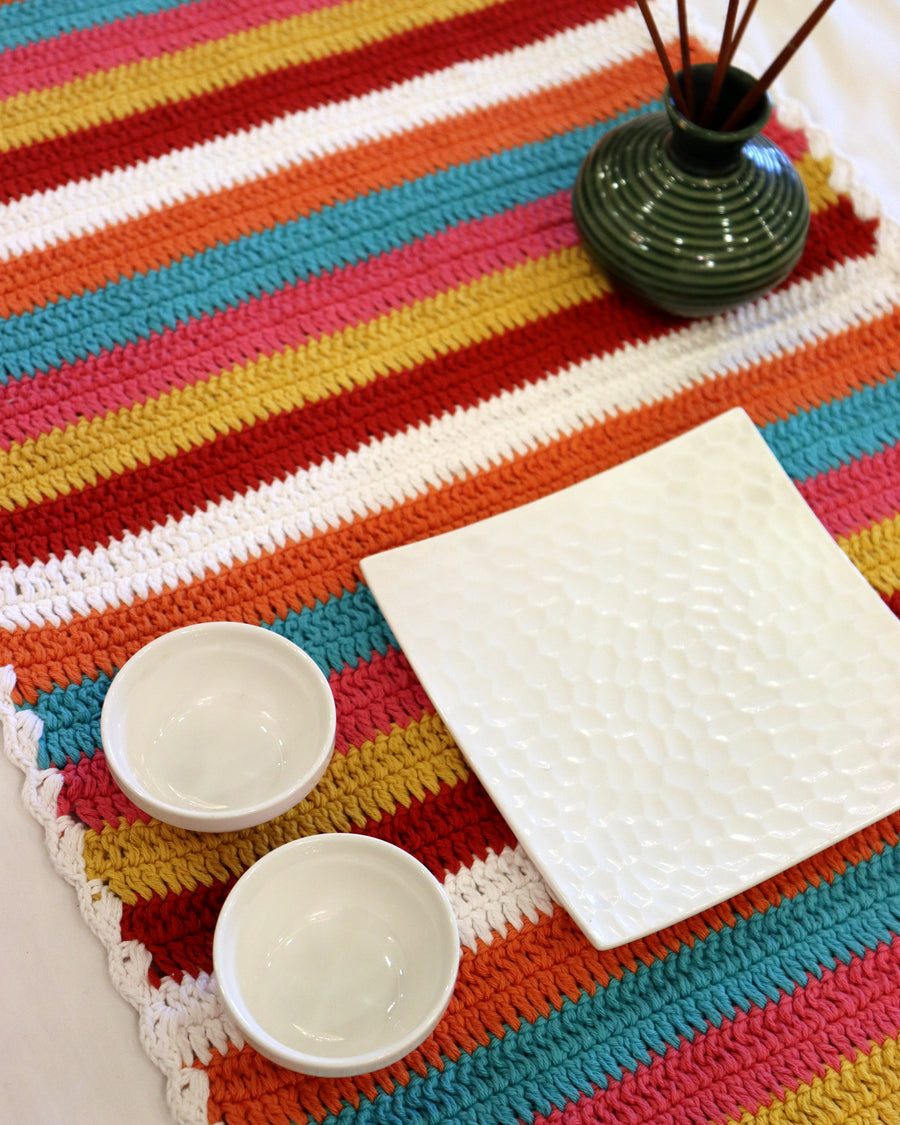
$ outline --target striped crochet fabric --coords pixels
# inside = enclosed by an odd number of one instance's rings
[[[659,108],[660,67],[631,0],[23,0],[0,7],[2,130],[0,137],[0,431],[2,723],[7,751],[25,773],[27,798],[86,919],[109,951],[113,981],[135,1005],[148,1051],[166,1075],[174,1119],[187,1123],[393,1125],[900,1121],[900,815],[887,820],[723,906],[631,946],[598,953],[556,904],[451,740],[359,576],[360,558],[518,505],[614,465],[735,405],[743,405],[823,523],[883,597],[900,612],[900,244],[895,231],[795,107],[781,107],[768,130],[797,164],[813,203],[812,231],[802,263],[778,292],[729,316],[686,324],[653,313],[615,292],[578,247],[568,196],[579,164],[595,139],[631,115]],[[279,1069],[246,1046],[223,1013],[210,970],[216,912],[240,873],[271,848],[302,835],[333,831],[371,833],[406,847],[442,879],[460,920],[460,976],[451,1007],[430,1040],[400,1063],[361,1079],[317,1080]],[[99,709],[113,674],[141,646],[170,628],[211,618],[250,621],[300,643],[329,675],[338,708],[338,747],[326,776],[308,800],[274,821],[246,831],[208,836],[168,827],[141,814],[112,783],[99,744]],[[672,3],[656,10],[665,36],[673,37]]]

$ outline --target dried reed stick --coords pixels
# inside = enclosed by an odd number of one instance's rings
[[[738,125],[743,119],[758,103],[796,51],[836,0],[820,0],[820,2],[772,63],[727,117],[720,130],[726,132]]]
[[[738,0],[728,0],[728,4],[723,31],[712,80],[698,123],[702,126],[708,127],[713,118],[730,56],[731,43],[737,16]]]
[[[747,5],[732,39],[731,45],[729,50],[727,64],[730,65],[741,41],[757,4],[758,0],[748,0]]]
[[[694,100],[692,67],[690,49],[686,0],[677,0],[679,38],[681,55],[683,91],[686,103],[688,117],[692,119],[694,111]]]
[[[656,24],[646,0],[636,0],[646,24],[669,85],[673,99],[680,112],[686,117],[690,117],[685,99],[677,82]]]

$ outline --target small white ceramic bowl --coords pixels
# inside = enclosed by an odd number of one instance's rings
[[[229,622],[212,622],[179,628],[150,642],[127,661],[112,680],[101,712],[101,737],[107,763],[118,785],[138,807],[168,824],[200,831],[230,831],[258,824],[284,812],[304,798],[321,778],[333,753],[336,721],[334,700],[327,680],[310,656],[286,638],[258,626]]]
[[[449,1004],[459,965],[459,937],[454,913],[442,886],[417,859],[394,845],[366,836],[338,833],[303,838],[273,850],[246,871],[226,898],[215,929],[213,959],[218,988],[227,1009],[247,1041],[266,1057],[291,1070],[319,1076],[344,1076],[366,1073],[399,1060],[429,1036]]]

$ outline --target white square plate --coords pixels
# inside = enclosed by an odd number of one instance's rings
[[[612,947],[675,923],[754,885],[893,811],[900,802],[900,624],[814,516],[743,411],[733,410],[648,453],[544,499],[458,530],[365,559],[363,573],[408,658],[461,749],[559,900],[598,948]]]

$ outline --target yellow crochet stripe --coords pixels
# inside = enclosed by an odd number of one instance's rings
[[[838,1070],[827,1068],[823,1077],[816,1077],[810,1084],[800,1083],[795,1090],[785,1089],[783,1099],[776,1101],[753,1114],[745,1112],[739,1120],[729,1119],[730,1125],[808,1125],[814,1121],[817,1125],[871,1125],[888,1122],[900,1122],[900,1048],[896,1039],[889,1039],[881,1046],[873,1046],[869,1055],[859,1054],[855,1060],[844,1060]]]
[[[141,898],[192,889],[236,876],[270,850],[293,839],[322,832],[347,831],[412,804],[425,799],[426,792],[436,794],[442,785],[453,787],[470,776],[467,766],[450,734],[437,715],[428,715],[404,728],[397,727],[334,758],[315,790],[302,803],[276,819],[251,829],[221,834],[194,833],[155,821],[104,827],[103,831],[88,830],[83,845],[86,878],[102,880],[124,902],[131,905]]]
[[[382,40],[404,31],[493,6],[500,0],[349,0],[341,5],[319,9],[167,54],[80,77],[63,85],[15,95],[2,103],[3,128],[0,132],[0,151],[46,139],[127,116],[169,102],[203,94],[285,66],[307,63]]]
[[[837,541],[857,567],[877,590],[884,594],[889,595],[900,588],[900,516],[893,516],[849,536],[838,536]]]
[[[296,348],[291,348],[149,401],[33,438],[0,453],[0,505],[8,509],[68,493],[142,464],[166,458],[261,419],[351,389],[537,319],[556,310],[602,295],[609,285],[576,246],[493,274]]]
[[[819,159],[807,152],[794,164],[807,190],[812,211],[816,213],[836,204],[839,197],[830,184],[833,169],[833,159],[829,156]]]

